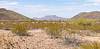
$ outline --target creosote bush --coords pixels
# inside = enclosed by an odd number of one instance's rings
[[[100,24],[96,25],[96,24],[92,26],[91,29],[92,30],[98,32],[100,32]]]
[[[60,38],[62,34],[60,25],[56,23],[57,24],[48,24],[47,27],[47,31],[49,35],[51,35],[52,38]]]
[[[16,35],[23,36],[28,36],[27,29],[28,31],[27,25],[23,23],[18,23],[20,24],[15,24],[13,27],[12,32],[16,34]]]
[[[85,30],[87,30],[91,28],[91,26],[95,24],[96,20],[92,19],[87,19],[82,18],[78,19],[76,21],[76,19],[71,21],[72,27],[74,27],[75,26],[76,29]],[[74,26],[73,26],[73,25],[74,25]]]

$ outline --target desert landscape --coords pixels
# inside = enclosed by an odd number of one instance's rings
[[[100,0],[0,0],[0,49],[100,49]]]
[[[36,19],[32,19],[22,15],[16,12],[10,10],[4,9],[6,8],[1,8],[0,11],[0,49],[100,49],[100,12],[98,11],[89,12],[84,13],[84,12],[77,15],[69,19],[61,18],[59,17],[59,20],[57,20],[58,17],[55,15],[46,16],[46,17],[42,19],[43,18],[39,19],[40,18]],[[47,17],[50,17],[50,20],[49,18],[45,20],[43,20]],[[53,18],[52,20],[52,17],[55,17],[55,19]]]

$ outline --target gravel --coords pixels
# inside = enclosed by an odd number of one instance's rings
[[[31,36],[18,36],[11,33],[11,31],[0,30],[0,49],[70,49],[72,48],[67,48],[67,46],[62,45],[57,42],[57,40],[51,39],[44,31],[40,30],[31,30],[27,32],[29,32]]]

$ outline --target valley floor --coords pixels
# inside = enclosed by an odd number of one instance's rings
[[[49,35],[46,34],[46,32],[40,29],[36,30],[31,30],[27,31],[29,32],[31,36],[17,36],[11,33],[11,31],[1,30],[0,31],[0,49],[73,49],[73,45],[72,47],[64,44],[63,40],[61,39],[51,39]],[[82,41],[99,41],[100,43],[100,37],[85,36],[78,36],[78,40],[79,39]]]

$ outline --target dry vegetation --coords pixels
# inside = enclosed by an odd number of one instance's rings
[[[27,25],[23,23],[19,24],[17,24],[13,25],[13,27],[12,32],[20,36],[28,36],[27,29],[28,31]]]
[[[82,33],[81,30],[87,31],[86,30],[91,31],[98,33],[100,33],[100,23],[96,23],[98,22],[98,20],[86,19],[81,19],[83,18],[80,19],[67,21],[61,22],[60,21],[56,22],[44,21],[36,21],[32,22],[34,21],[20,22],[12,22],[14,21],[10,22],[5,22],[1,21],[0,25],[0,29],[3,29],[12,31],[12,33],[17,35],[20,36],[25,36],[30,37],[27,35],[31,34],[27,31],[29,30],[33,30],[38,29],[45,30],[49,37],[54,38],[52,40],[58,39],[56,40],[60,39],[61,42],[62,40],[64,41],[60,43],[63,43],[68,46],[69,45],[73,47],[77,47],[76,46],[83,48],[81,49],[92,49],[90,44],[88,45],[84,45],[78,46],[82,43],[84,43],[84,41],[80,38],[83,36],[80,36],[85,34],[85,33]],[[96,46],[99,46],[96,44],[91,44],[95,46],[92,46],[97,48],[95,49],[100,49]],[[31,36],[32,40],[34,40],[33,37],[32,38]],[[89,32],[85,32],[87,33]],[[86,36],[88,35],[84,35]],[[85,42],[87,42],[86,40]],[[94,34],[95,36],[95,33]]]
[[[96,42],[91,42],[83,44],[82,45],[81,43],[80,48],[85,49],[100,49],[100,43]]]

